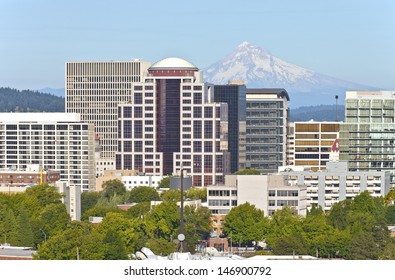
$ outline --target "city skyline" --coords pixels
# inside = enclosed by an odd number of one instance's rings
[[[176,56],[190,61],[201,69],[209,66],[233,50],[244,41],[266,48],[278,57],[311,70],[345,80],[386,89],[395,89],[393,65],[395,61],[394,49],[395,39],[391,34],[395,26],[395,21],[391,15],[395,10],[395,3],[384,0],[372,2],[364,1],[335,1],[318,3],[306,0],[297,2],[285,1],[281,4],[270,1],[249,1],[247,5],[239,5],[239,1],[202,1],[197,5],[176,0],[169,3],[157,1],[146,3],[122,1],[109,2],[105,1],[69,1],[55,4],[46,0],[22,3],[4,0],[0,5],[0,22],[3,27],[0,32],[0,85],[21,89],[60,88],[64,87],[64,69],[66,61],[100,61],[113,60],[126,61],[136,57],[153,63],[167,57]]]

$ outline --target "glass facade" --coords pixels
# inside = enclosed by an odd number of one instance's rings
[[[228,149],[230,153],[230,172],[232,173],[245,168],[245,144],[246,122],[246,89],[245,85],[215,85],[214,90],[214,102],[228,103],[228,123],[229,127],[228,142]]]
[[[285,165],[286,159],[286,150],[287,136],[286,132],[288,117],[287,101],[289,100],[287,92],[282,89],[247,89],[246,118],[246,164],[249,168],[258,170],[265,174],[277,172],[279,166]]]

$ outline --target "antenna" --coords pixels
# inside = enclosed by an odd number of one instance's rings
[[[336,116],[335,121],[338,122],[338,95],[335,96],[336,102]]]

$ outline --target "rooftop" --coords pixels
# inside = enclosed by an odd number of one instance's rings
[[[195,65],[183,59],[175,57],[170,57],[161,60],[153,64],[148,70],[190,70],[197,71],[198,69]]]

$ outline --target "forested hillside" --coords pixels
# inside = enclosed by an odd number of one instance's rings
[[[319,105],[317,106],[309,106],[301,107],[294,109],[290,109],[290,121],[294,122],[297,121],[307,121],[311,120],[320,121],[336,121],[336,105]],[[345,109],[344,105],[338,105],[337,121],[344,121]]]
[[[64,112],[64,98],[45,93],[41,93],[36,91],[26,90],[19,90],[6,87],[0,87],[0,112],[13,112],[17,111],[24,112]]]

